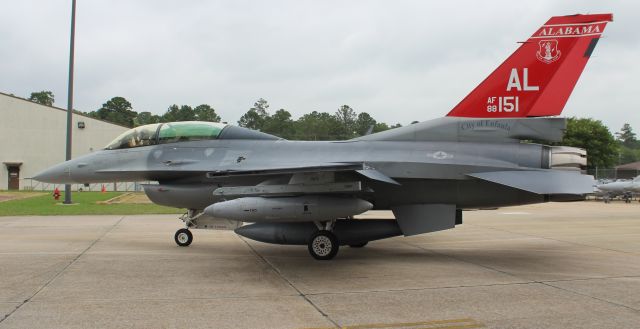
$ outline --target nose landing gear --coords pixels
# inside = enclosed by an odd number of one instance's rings
[[[191,227],[197,228],[196,220],[204,214],[193,209],[189,209],[187,213],[183,214],[180,218],[185,224],[187,228],[184,228],[177,230],[174,236],[174,239],[177,245],[183,247],[189,246],[193,241],[193,235],[188,228]]]
[[[193,240],[193,236],[190,230],[185,228],[183,228],[176,231],[174,238],[177,245],[183,247],[189,246],[191,244]]]

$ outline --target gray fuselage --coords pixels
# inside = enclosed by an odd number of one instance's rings
[[[104,150],[61,164],[65,168],[51,168],[68,174],[61,180],[82,183],[123,181],[158,181],[160,185],[146,186],[146,192],[154,202],[168,206],[192,209],[202,209],[222,198],[212,195],[215,189],[226,186],[256,185],[273,178],[286,178],[287,174],[262,173],[270,169],[364,163],[400,183],[396,185],[364,178],[353,172],[338,173],[336,181],[360,180],[368,188],[357,194],[373,203],[375,209],[388,209],[393,205],[419,203],[439,203],[456,204],[458,208],[482,208],[541,202],[548,200],[545,196],[470,177],[466,174],[499,170],[548,169],[549,150],[542,145],[518,143],[425,142],[367,141],[322,142],[274,140],[207,140],[201,141],[181,142],[117,150]],[[232,176],[234,172],[251,172],[255,175]]]

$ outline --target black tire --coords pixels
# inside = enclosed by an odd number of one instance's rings
[[[189,246],[192,242],[193,240],[193,236],[189,229],[184,228],[176,231],[175,236],[174,234],[174,239],[177,245],[183,247]]]
[[[313,234],[309,241],[308,246],[309,253],[317,260],[329,260],[333,258],[337,255],[339,248],[339,243],[337,237],[332,232],[324,230],[320,230]]]
[[[365,247],[368,243],[366,240],[365,242],[354,244],[350,244],[349,247],[354,248],[361,248]]]

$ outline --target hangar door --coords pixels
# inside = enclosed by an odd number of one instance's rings
[[[19,190],[20,188],[19,184],[20,174],[20,167],[22,163],[5,163],[8,173],[8,190]]]

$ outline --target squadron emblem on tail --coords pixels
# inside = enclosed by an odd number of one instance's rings
[[[549,64],[559,59],[561,55],[561,51],[557,48],[558,44],[557,40],[540,40],[539,43],[539,49],[536,53],[537,59],[544,63]]]

